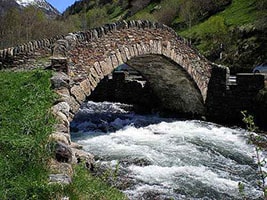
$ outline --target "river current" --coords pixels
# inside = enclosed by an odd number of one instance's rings
[[[146,200],[177,199],[195,200],[228,199],[261,199],[262,194],[257,182],[259,178],[257,174],[257,167],[253,158],[255,154],[253,146],[247,143],[246,131],[242,129],[234,129],[207,122],[194,120],[185,120],[170,118],[162,118],[156,115],[140,115],[136,114],[131,111],[131,106],[118,103],[111,103],[107,102],[97,103],[89,101],[82,106],[71,125],[72,131],[72,140],[82,145],[86,151],[93,153],[97,159],[97,164],[113,167],[114,171],[119,170],[118,177],[120,188],[131,200],[138,200],[142,199]],[[241,183],[244,187],[244,191],[240,192],[238,185]]]

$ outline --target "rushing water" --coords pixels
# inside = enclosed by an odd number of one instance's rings
[[[169,199],[242,199],[243,194],[248,199],[261,199],[261,192],[257,185],[257,168],[253,160],[254,148],[246,142],[245,131],[241,129],[233,129],[206,122],[193,120],[184,120],[161,118],[155,115],[147,116],[137,115],[129,111],[129,106],[121,104],[109,103],[101,103],[88,102],[82,108],[72,124],[72,130],[76,129],[72,134],[73,140],[84,146],[84,149],[92,153],[99,158],[99,164],[117,167],[119,166],[121,186],[120,186],[130,199]],[[238,187],[239,181],[245,186],[244,194],[240,193]]]

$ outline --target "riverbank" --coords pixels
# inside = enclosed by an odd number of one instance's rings
[[[0,71],[0,89],[1,91],[0,100],[0,175],[1,179],[0,184],[0,200],[14,199],[27,200],[32,199],[36,199],[40,200],[45,199],[60,199],[65,196],[75,199],[125,199],[125,196],[117,190],[111,187],[89,174],[86,170],[79,167],[74,167],[74,174],[72,183],[68,185],[50,184],[48,179],[50,172],[48,164],[50,159],[54,156],[51,150],[48,146],[48,138],[52,131],[55,120],[49,112],[56,98],[50,87],[50,80],[52,73],[51,71],[37,70],[31,71],[12,72],[8,71]]]

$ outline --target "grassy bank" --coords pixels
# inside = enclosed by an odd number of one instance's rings
[[[99,180],[93,177],[84,170],[78,168],[75,172],[73,183],[64,187],[48,184],[48,179],[49,171],[47,167],[47,162],[51,156],[51,153],[47,147],[47,139],[49,134],[51,134],[53,125],[55,121],[48,111],[55,99],[55,95],[50,88],[50,82],[51,72],[47,71],[15,72],[0,72],[0,165],[0,200],[8,200],[17,199],[22,200],[38,199],[39,200],[56,199],[63,196],[71,196],[71,199],[122,199],[125,197],[119,192],[106,185]]]
[[[50,89],[50,85],[49,81],[50,73],[38,71],[33,72],[21,72],[17,73],[3,72],[0,73],[0,89],[1,93],[0,98],[0,175],[0,199],[44,199],[50,196],[51,188],[47,182],[48,172],[45,166],[49,155],[45,148],[48,135],[51,133],[54,121],[47,111],[51,106],[54,99],[54,95]]]

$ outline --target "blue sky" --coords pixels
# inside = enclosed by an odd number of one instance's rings
[[[76,1],[79,1],[77,0],[47,0],[47,2],[48,2],[56,8],[62,13],[65,9],[71,5]]]

